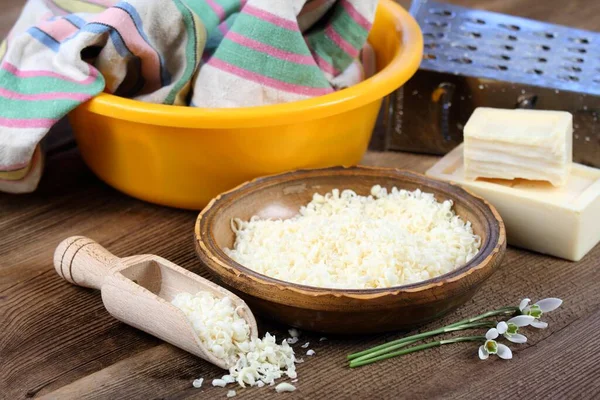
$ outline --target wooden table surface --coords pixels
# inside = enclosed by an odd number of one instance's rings
[[[194,272],[207,276],[196,257],[192,243],[192,230],[197,213],[166,208],[141,202],[118,192],[99,181],[84,165],[76,149],[62,142],[68,130],[63,126],[55,129],[44,177],[38,190],[34,194],[15,196],[0,193],[0,398],[10,400],[34,397],[62,399],[98,398],[109,399],[156,399],[225,398],[227,390],[206,385],[201,390],[191,387],[192,379],[203,377],[208,381],[221,375],[222,371],[195,357],[115,320],[104,310],[99,293],[70,285],[57,276],[52,265],[52,253],[59,241],[71,235],[86,235],[100,242],[117,255],[152,253],[162,256]],[[553,296],[564,299],[564,306],[546,317],[551,326],[546,330],[529,331],[529,343],[517,347],[512,361],[493,360],[479,361],[473,344],[459,344],[431,350],[353,370],[347,369],[344,359],[347,354],[399,336],[392,334],[353,338],[330,337],[328,341],[318,342],[319,335],[305,333],[301,342],[309,341],[317,354],[298,366],[298,390],[290,394],[276,394],[272,388],[238,390],[238,398],[285,399],[475,398],[574,398],[591,399],[600,397],[600,354],[595,335],[600,329],[600,245],[580,262],[572,263],[509,247],[502,269],[489,279],[472,301],[451,315],[424,328],[431,328],[499,306],[518,304],[522,296],[537,299]],[[559,1],[508,0],[456,0],[458,4],[530,17],[599,31],[600,3],[590,0]],[[364,164],[402,168],[423,172],[436,161],[436,157],[371,151],[364,157]],[[17,16],[23,1],[3,0],[0,22],[0,36],[4,35]],[[261,332],[270,331],[280,336],[286,332],[286,327],[259,321]]]

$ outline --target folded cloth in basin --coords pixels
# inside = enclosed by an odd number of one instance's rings
[[[118,2],[110,0],[29,0],[16,24],[0,47],[0,191],[19,193],[33,191],[41,178],[44,159],[39,144],[52,125],[77,106],[103,91],[147,102],[208,107],[233,107],[254,106],[294,101],[325,94],[361,81],[373,73],[373,52],[366,41],[374,16],[377,0],[131,0]]]

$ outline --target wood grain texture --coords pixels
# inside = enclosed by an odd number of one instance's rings
[[[201,399],[224,398],[227,390],[206,385],[201,389],[193,389],[190,381],[201,376],[209,380],[220,376],[223,372],[212,365],[112,318],[104,308],[98,292],[68,284],[54,273],[51,255],[61,239],[78,234],[87,235],[102,243],[114,254],[135,254],[154,253],[207,278],[209,273],[200,267],[195,254],[192,237],[196,213],[157,207],[128,197],[103,184],[85,167],[76,151],[68,151],[61,145],[50,155],[41,186],[35,194],[20,196],[0,194],[0,398],[9,400],[36,397],[55,399]],[[548,330],[528,330],[529,343],[515,347],[515,358],[508,363],[494,358],[482,363],[477,359],[475,347],[469,344],[442,347],[353,370],[348,369],[344,360],[348,354],[399,336],[395,333],[347,338],[330,337],[327,341],[319,342],[320,335],[304,334],[299,344],[308,341],[317,354],[298,366],[298,390],[291,394],[276,394],[272,388],[237,390],[239,399],[320,399],[474,398],[589,399],[600,397],[600,354],[595,351],[595,335],[600,328],[600,250],[598,246],[580,262],[573,263],[512,248],[508,249],[502,268],[491,277],[473,299],[455,312],[422,329],[435,327],[495,306],[516,304],[523,295],[536,299],[555,295],[565,300],[563,307],[547,316]],[[455,0],[456,4],[525,16],[595,30],[599,30],[600,2],[588,0],[561,1],[557,0]],[[402,168],[423,172],[436,161],[436,157],[397,153],[369,152],[362,161],[366,164]],[[0,16],[0,36],[8,30],[24,2],[17,0],[3,0]],[[286,327],[259,320],[260,332],[270,331],[282,338]]]

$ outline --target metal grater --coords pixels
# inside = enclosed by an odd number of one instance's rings
[[[384,113],[386,149],[437,154],[444,154],[462,142],[462,129],[474,109],[481,106],[503,108],[531,108],[570,111],[574,117],[574,161],[600,168],[600,33],[575,29],[512,16],[423,0],[413,1],[410,11],[422,28],[424,39],[424,54],[420,69],[411,80],[387,98]]]

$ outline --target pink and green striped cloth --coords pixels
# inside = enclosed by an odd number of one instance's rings
[[[364,80],[374,72],[374,55],[367,38],[374,16],[377,0],[131,0],[118,2],[113,0],[29,0],[17,22],[0,46],[0,191],[21,193],[34,191],[42,175],[43,157],[40,142],[52,126],[77,106],[103,91],[147,102],[202,107],[246,107],[295,101],[326,94]]]

